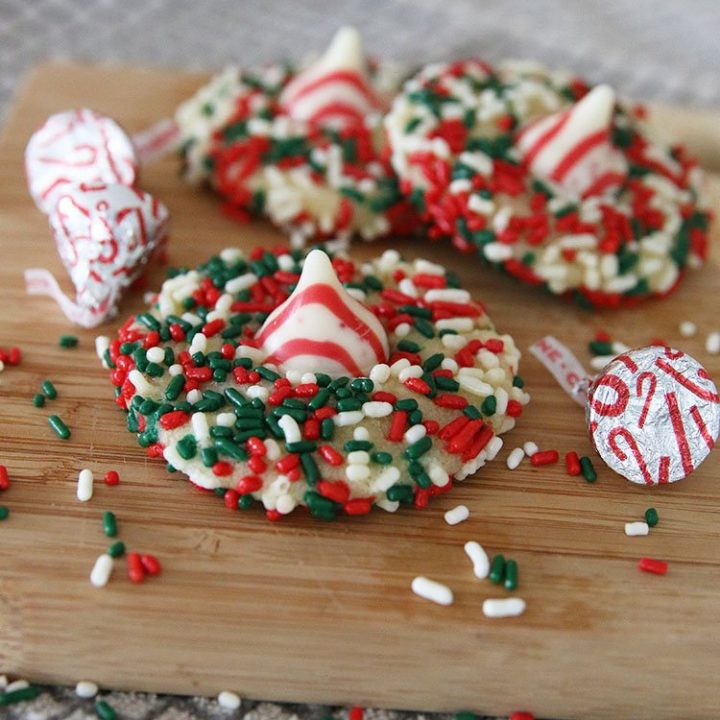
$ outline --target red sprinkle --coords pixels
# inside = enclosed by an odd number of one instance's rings
[[[644,557],[639,560],[638,568],[642,571],[654,574],[661,575],[666,574],[669,565],[665,562],[660,560]]]
[[[368,514],[371,510],[373,498],[356,498],[346,502],[344,505],[344,510],[347,515],[359,515]]]
[[[227,476],[232,474],[233,470],[233,466],[231,463],[224,461],[218,461],[213,465],[212,469],[213,473],[217,476]]]
[[[22,354],[21,355],[21,350],[17,347],[12,347],[9,351],[7,358],[7,363],[12,366],[18,365],[20,363]]]
[[[417,377],[412,377],[405,380],[404,385],[412,391],[423,395],[427,395],[431,389],[427,382]]]
[[[185,375],[190,379],[205,382],[212,380],[212,368],[205,366],[200,367],[190,367],[185,370]]]
[[[579,461],[579,457],[577,453],[573,451],[566,453],[565,458],[566,469],[569,475],[574,476],[578,476],[581,472],[581,466]]]
[[[254,473],[259,475],[265,472],[267,467],[262,455],[251,455],[251,457],[247,460],[248,468]]]
[[[261,488],[263,483],[261,478],[253,475],[246,475],[239,480],[236,486],[236,491],[240,494],[245,494],[255,492]]]
[[[136,552],[131,552],[127,554],[128,576],[133,583],[142,583],[145,577],[145,573],[140,554]]]
[[[114,470],[110,470],[105,473],[104,480],[105,484],[110,486],[117,485],[120,480],[118,472]]]
[[[539,466],[556,463],[559,459],[559,454],[557,450],[546,450],[544,451],[539,451],[535,453],[530,457],[530,461],[533,466]]]
[[[0,464],[0,490],[7,490],[10,486],[10,481],[7,470],[6,466]]]
[[[399,442],[403,438],[407,425],[408,412],[399,410],[392,413],[391,425],[386,439],[396,442]]]
[[[348,720],[363,720],[364,716],[364,709],[360,707],[356,706],[350,709],[348,715]]]
[[[227,489],[223,496],[223,500],[225,505],[228,509],[235,510],[238,506],[239,494],[235,489]]]
[[[343,456],[336,449],[329,445],[325,444],[318,447],[318,451],[322,458],[329,464],[335,466],[341,465],[344,461]]]
[[[317,484],[317,491],[323,496],[339,503],[345,503],[348,501],[350,493],[350,488],[346,483],[340,480],[336,481],[321,480]]]
[[[532,713],[524,711],[518,711],[511,714],[509,720],[535,720],[535,716]]]
[[[156,576],[160,574],[162,570],[161,564],[154,555],[148,554],[142,554],[140,558],[143,568],[148,575],[152,576]]]
[[[448,394],[442,394],[435,397],[432,402],[441,407],[453,409],[464,409],[468,404],[467,399],[460,395]]]
[[[276,469],[282,473],[285,474],[290,470],[299,465],[300,459],[299,455],[295,454],[288,454],[282,458],[277,461],[275,465]]]
[[[179,410],[166,413],[160,417],[159,422],[163,429],[170,430],[178,427],[187,423],[190,419],[189,413]]]
[[[267,450],[264,442],[260,438],[252,436],[246,441],[247,448],[252,455],[265,456]]]

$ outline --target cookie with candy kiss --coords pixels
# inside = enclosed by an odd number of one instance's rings
[[[367,114],[379,108],[381,103],[375,94],[369,81],[360,33],[352,27],[343,27],[338,30],[324,55],[312,65],[293,79],[284,89],[279,98],[280,105],[292,119],[340,127],[361,124]]]
[[[27,270],[26,277],[27,290],[34,294],[48,294],[54,297],[71,320],[86,327],[93,327],[115,313],[121,293],[139,277],[152,255],[164,246],[167,238],[168,212],[165,206],[148,193],[119,184],[80,184],[68,187],[58,198],[54,211],[49,215],[50,225],[61,258],[76,288],[76,302],[71,302],[60,290],[52,276],[46,270]]]
[[[628,165],[623,155],[611,144],[611,131],[615,99],[615,93],[609,85],[600,85],[594,88],[570,108],[533,122],[519,133],[516,143],[516,147],[530,169],[536,176],[561,186],[566,191],[581,196],[596,195],[622,185],[627,175]]]

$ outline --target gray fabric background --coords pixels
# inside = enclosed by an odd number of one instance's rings
[[[532,57],[550,65],[571,67],[593,80],[611,82],[623,96],[720,107],[720,1],[714,0],[607,0],[595,3],[585,0],[358,0],[297,1],[257,0],[0,0],[0,119],[27,69],[43,59],[62,58],[100,62],[107,61],[188,69],[217,69],[228,63],[255,63],[299,56],[322,49],[339,24],[354,24],[362,30],[369,51],[412,64],[463,55],[480,55],[491,61],[509,57]],[[346,709],[245,702],[238,714],[221,711],[214,701],[115,692],[108,698],[122,717],[137,720],[206,720],[242,716],[246,720],[319,720],[324,717],[346,718]],[[49,688],[34,702],[14,707],[4,716],[12,720],[80,720],[95,717],[92,701],[79,700],[70,689]],[[396,720],[423,717],[375,710],[366,714],[367,720]]]

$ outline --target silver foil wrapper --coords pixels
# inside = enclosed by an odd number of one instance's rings
[[[586,411],[589,432],[596,449],[608,466],[632,482],[645,485],[654,485],[675,482],[684,478],[702,463],[712,449],[720,431],[720,400],[716,387],[703,367],[692,357],[681,351],[664,347],[650,346],[622,354],[612,360],[589,387]]]

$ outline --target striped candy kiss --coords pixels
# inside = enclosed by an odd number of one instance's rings
[[[280,97],[280,104],[293,119],[338,127],[345,127],[362,124],[365,116],[379,107],[380,103],[369,84],[366,73],[366,65],[360,34],[353,28],[345,27],[338,30],[325,54],[315,63],[295,78],[283,91]]]
[[[614,91],[608,85],[598,85],[581,100],[568,109],[533,122],[522,130],[516,142],[517,147],[531,172],[542,178],[550,181],[577,195],[586,196],[598,194],[622,184],[627,174],[627,164],[623,155],[611,144],[610,131],[615,101]]]
[[[388,343],[384,329],[373,313],[349,295],[337,278],[329,258],[322,250],[313,250],[306,258],[300,279],[292,295],[271,313],[256,335],[256,339],[267,354],[265,362],[275,364],[284,371],[295,370],[302,372],[323,372],[335,377],[346,375],[357,377],[366,376],[374,365],[386,361],[388,354]]]

